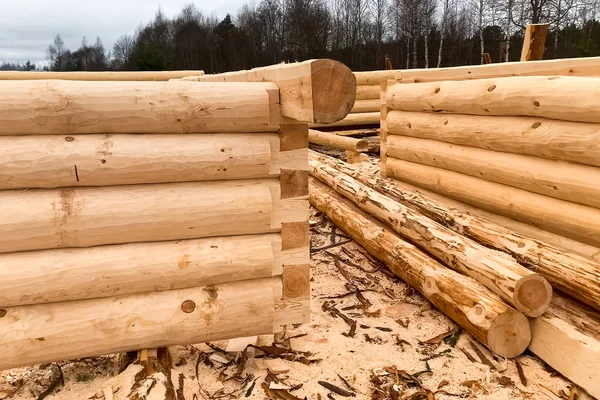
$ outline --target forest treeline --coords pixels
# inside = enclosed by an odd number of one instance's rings
[[[332,58],[343,62],[354,70],[384,69],[385,56],[389,57],[394,68],[416,68],[478,64],[483,62],[483,53],[489,53],[493,62],[514,61],[519,60],[526,23],[550,23],[550,28],[546,44],[545,58],[579,57],[600,55],[600,24],[597,20],[600,0],[262,0],[254,5],[244,5],[234,17],[228,15],[222,20],[204,14],[192,4],[186,5],[178,15],[170,19],[159,9],[153,20],[137,29],[135,33],[122,35],[108,52],[99,38],[91,45],[84,38],[80,47],[72,51],[66,48],[60,36],[56,36],[47,51],[49,69],[60,71],[87,70],[204,70],[207,74],[244,69],[286,61],[300,61],[312,58]]]

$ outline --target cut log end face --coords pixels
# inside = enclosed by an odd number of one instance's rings
[[[312,70],[312,88],[313,110],[315,122],[324,123],[332,123],[342,120],[351,110],[355,102],[356,90],[356,80],[351,70],[341,63],[331,60],[317,60],[311,64]]]
[[[530,317],[539,317],[546,311],[552,299],[552,295],[553,291],[551,286],[546,279],[541,276],[536,274],[532,274],[524,277],[517,282],[515,286],[515,292],[513,296],[513,301],[517,309]]]
[[[502,357],[513,358],[523,353],[528,346],[531,340],[531,333],[529,323],[527,317],[518,311],[511,310],[496,318],[492,323],[489,329],[487,339],[489,348]]]

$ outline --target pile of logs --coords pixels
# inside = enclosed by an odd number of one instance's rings
[[[283,88],[316,84],[324,76],[353,75],[343,64],[317,61],[286,65],[283,81],[266,73],[262,82],[211,83],[179,82],[108,82],[61,80],[1,80],[0,90],[0,276],[0,370],[27,365],[148,348],[225,339],[277,332],[285,324],[307,322],[309,307],[308,167],[307,162],[308,122],[326,122],[345,117],[344,109],[353,102],[354,92],[336,81],[327,88],[333,97],[326,105],[310,97],[308,92],[285,98]]]
[[[600,370],[596,367],[600,354],[600,263],[528,236],[519,234],[489,220],[472,215],[463,209],[448,205],[401,182],[363,173],[358,168],[321,154],[309,151],[309,198],[311,203],[375,257],[387,264],[393,272],[417,290],[436,307],[497,354],[504,357],[515,357],[528,349],[576,384],[595,396],[600,396]]]

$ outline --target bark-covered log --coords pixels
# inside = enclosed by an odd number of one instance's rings
[[[572,202],[600,208],[600,168],[563,161],[547,160],[542,158],[487,150],[466,146],[444,143],[440,141],[392,135],[387,138],[386,148],[388,156],[412,162],[453,171],[532,192]]]
[[[417,111],[496,116],[529,116],[571,121],[600,123],[600,78],[592,77],[572,77],[566,76],[538,77],[509,77],[463,81],[448,81],[413,84],[396,84],[387,89],[386,102],[389,109],[408,111]]]
[[[387,114],[386,122],[389,136],[393,134],[440,141],[502,152],[521,154],[549,159],[569,161],[582,164],[600,166],[600,124],[584,123],[529,117],[496,116],[492,118],[488,116],[478,116],[455,114],[443,114],[416,112],[408,112],[393,110]]]
[[[486,210],[537,226],[543,229],[595,246],[600,246],[600,209],[575,203],[565,201],[458,173],[442,169],[388,157],[386,164],[386,170],[389,176],[458,200]]]
[[[531,340],[529,324],[526,317],[510,307],[499,297],[473,279],[448,269],[380,224],[374,221],[350,202],[325,185],[314,179],[310,179],[310,203],[317,208],[375,257],[386,264],[398,276],[421,293],[436,307],[496,353],[504,357],[516,357],[525,350]]]
[[[505,254],[494,251],[458,234],[436,222],[360,183],[349,176],[312,158],[309,163],[311,175],[330,186],[365,211],[391,226],[395,231],[449,266],[459,272],[472,277],[506,300],[527,316],[537,317],[544,313],[552,297],[552,288],[544,278],[517,263],[513,258]]]
[[[310,157],[354,178],[361,183],[413,209],[464,236],[472,239],[486,246],[509,254],[521,264],[545,277],[555,288],[572,296],[600,311],[600,264],[543,242],[520,234],[459,209],[450,207],[424,194],[404,189],[400,182],[380,178],[363,173],[349,165],[326,156],[311,151]]]

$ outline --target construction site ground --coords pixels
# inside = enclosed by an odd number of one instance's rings
[[[160,372],[140,380],[141,365],[131,364],[121,372],[118,354],[8,370],[0,373],[0,399],[103,399],[112,396],[116,400],[133,399],[162,400],[170,396],[176,400],[215,399],[293,399],[340,399],[348,396],[360,399],[445,399],[467,398],[488,399],[569,399],[571,384],[528,352],[512,361],[496,358],[467,333],[459,330],[455,324],[368,254],[315,209],[310,210],[312,289],[310,323],[288,327],[282,336],[260,336],[253,356],[248,352],[234,356],[220,351],[228,346],[226,341],[169,348],[173,363],[170,379]],[[378,171],[377,158],[360,166],[374,173]],[[328,151],[330,155],[342,156],[342,152]]]

